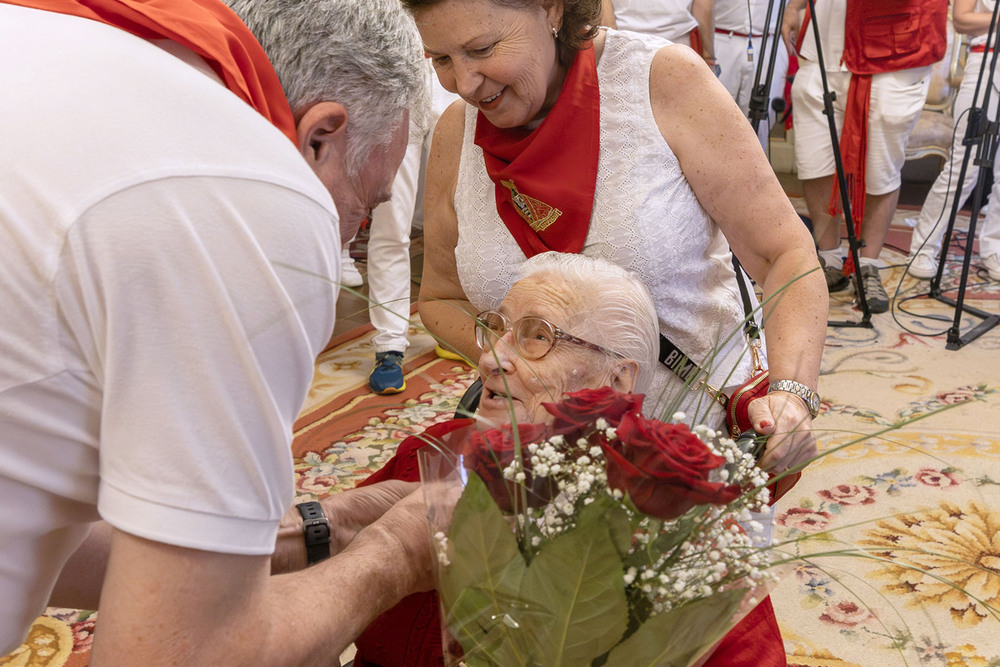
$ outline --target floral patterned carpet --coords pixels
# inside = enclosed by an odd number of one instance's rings
[[[785,640],[790,665],[884,667],[901,665],[1000,666],[1000,620],[986,606],[1000,607],[1000,438],[995,419],[1000,400],[1000,328],[954,351],[944,348],[954,309],[933,299],[913,298],[920,285],[906,278],[893,313],[871,316],[872,327],[829,327],[821,379],[822,411],[815,423],[824,456],[808,469],[799,484],[777,504],[775,540],[782,552],[797,558],[772,595]],[[303,499],[347,489],[387,460],[402,437],[449,418],[473,375],[467,365],[435,357],[433,340],[414,326],[406,359],[407,391],[391,398],[371,395],[365,383],[373,355],[368,330],[337,342],[318,359],[313,387],[295,431],[296,484]],[[86,665],[96,614],[51,608],[36,624],[27,644],[0,665]],[[969,288],[970,303],[990,312],[1000,312],[1000,285],[974,275],[976,284]],[[861,320],[847,291],[832,297],[831,320]],[[886,288],[892,295],[904,272],[898,266],[883,272]],[[901,260],[901,254],[886,250],[887,264]],[[965,331],[979,321],[967,316],[961,324]]]

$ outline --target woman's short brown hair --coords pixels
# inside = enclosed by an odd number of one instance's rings
[[[596,35],[602,8],[601,0],[560,0],[564,6],[562,25],[559,30],[560,61],[567,65],[573,60],[576,52],[587,45]],[[546,0],[488,0],[495,5],[517,9],[527,9],[539,6]],[[402,0],[403,6],[412,13],[434,6],[445,0]]]

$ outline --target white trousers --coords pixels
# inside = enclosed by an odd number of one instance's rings
[[[459,98],[441,88],[428,62],[428,82],[431,107],[426,129],[423,133],[411,125],[407,150],[393,182],[391,199],[373,209],[367,252],[369,293],[369,318],[376,330],[373,340],[376,352],[403,351],[408,347],[411,284],[410,237],[412,225],[422,226],[423,216],[422,206],[424,170],[436,121],[451,102]]]
[[[973,100],[977,82],[984,57],[984,53],[969,53],[963,78],[956,96],[953,108],[956,121],[950,157],[930,189],[919,214],[911,239],[910,250],[911,254],[921,251],[937,257],[941,249],[942,237],[947,226],[956,193],[963,203],[973,191],[981,169],[974,165],[975,149],[970,158],[960,191],[958,180],[967,148],[963,143],[968,119],[968,111],[974,103],[981,108],[985,95],[985,89],[980,90],[979,99]],[[994,181],[990,196],[991,205],[986,216],[977,220],[977,232],[980,244],[980,257],[987,257],[1000,251],[1000,160],[994,159]],[[990,108],[986,115],[996,121],[1000,90],[996,72],[990,95]],[[989,73],[983,72],[984,88]]]
[[[901,186],[900,172],[905,161],[905,149],[908,138],[925,103],[930,80],[931,66],[873,75],[868,126],[866,170],[866,193],[873,195],[889,194]],[[802,59],[792,87],[793,109],[795,128],[795,154],[798,176],[802,181],[835,175],[835,160],[830,136],[828,119],[824,113],[822,75],[817,63]],[[844,111],[851,77],[849,71],[826,72],[830,90],[836,95],[833,105],[838,133],[842,132]]]
[[[420,192],[423,136],[418,143],[410,142],[393,182],[391,199],[373,209],[367,250],[369,297],[369,317],[376,330],[373,340],[376,352],[394,350],[403,352],[408,346],[411,282],[410,237],[412,222]]]
[[[762,81],[766,74],[773,39],[758,37],[742,37],[726,33],[717,33],[715,35],[715,55],[721,69],[720,80],[746,115],[749,113],[749,105],[758,63],[763,56],[764,64],[761,73]],[[757,132],[762,145],[766,151],[768,135],[775,121],[776,114],[771,107],[771,99],[783,97],[789,59],[783,43],[779,38],[772,79],[766,102],[768,115],[761,121]],[[762,44],[766,44],[768,52],[762,53]],[[753,57],[748,59],[748,50]]]

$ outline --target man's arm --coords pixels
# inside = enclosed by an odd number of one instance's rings
[[[202,665],[234,664],[329,665],[375,617],[410,593],[431,588],[430,549],[421,491],[416,491],[395,506],[378,521],[362,531],[343,552],[304,571],[271,577],[268,557],[228,555],[170,546],[114,531],[101,603],[100,623],[92,653],[93,664],[165,664]]]
[[[974,37],[987,34],[992,18],[992,12],[975,12],[976,0],[954,0],[953,7],[953,27],[956,32]]]
[[[613,4],[612,0],[602,0],[602,8],[600,21],[600,25],[613,28],[617,28],[617,25],[615,17]]]
[[[337,555],[346,548],[360,530],[376,521],[397,502],[418,488],[418,484],[393,480],[334,494],[320,501],[330,525],[331,534],[330,555]],[[98,609],[114,528],[102,521],[94,524],[87,538],[65,565],[50,597],[50,606],[90,609]],[[272,574],[295,572],[307,566],[302,517],[293,505],[281,520],[271,565]]]
[[[712,67],[717,63],[714,50],[714,7],[713,0],[693,0],[691,7],[691,13],[698,23],[698,28],[702,44],[702,56]]]
[[[783,16],[783,20],[780,29],[785,46],[788,53],[794,55],[797,53],[795,46],[798,39],[798,35],[801,25],[801,12],[805,8],[807,0],[788,0]]]

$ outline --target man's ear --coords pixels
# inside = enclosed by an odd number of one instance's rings
[[[321,174],[329,167],[332,161],[342,161],[346,148],[347,111],[342,104],[326,101],[314,104],[304,112],[296,123],[296,127],[300,152],[316,173]]]
[[[631,393],[635,390],[638,372],[638,363],[633,360],[616,361],[610,372],[608,386],[621,393]]]

